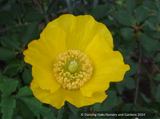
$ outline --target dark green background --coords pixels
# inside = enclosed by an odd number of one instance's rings
[[[84,111],[88,113],[95,113],[99,111],[121,112],[143,112],[147,114],[152,113],[152,119],[160,119],[160,4],[159,0],[0,0],[0,112],[0,116],[3,119],[71,119],[77,119],[80,111]],[[38,39],[41,32],[44,29],[48,22],[56,18],[61,15],[67,13],[77,15],[90,14],[98,21],[104,23],[112,33],[114,40],[114,50],[117,50],[121,52],[124,58],[125,63],[130,64],[131,70],[126,73],[123,81],[116,83],[111,83],[110,89],[105,92],[110,96],[101,104],[97,103],[93,105],[80,108],[79,109],[67,102],[64,107],[59,110],[46,104],[43,104],[34,97],[29,86],[32,79],[31,70],[31,65],[24,63],[24,57],[22,53],[27,47],[28,43],[34,39]],[[86,117],[90,119],[94,117]],[[111,117],[108,119],[112,119],[115,117]],[[126,119],[132,118],[136,117],[129,117]]]

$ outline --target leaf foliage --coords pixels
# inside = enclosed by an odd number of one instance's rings
[[[109,112],[127,112],[125,113],[142,111],[146,112],[153,113],[152,118],[158,119],[160,116],[160,45],[160,2],[157,0],[52,0],[31,0],[33,1],[21,0],[0,0],[0,112],[0,116],[3,119],[64,119],[72,119],[79,118],[79,112],[83,111],[87,113],[97,113],[102,111]],[[125,63],[130,65],[130,70],[125,75],[123,80],[119,82],[111,82],[110,87],[105,93],[109,96],[101,103],[97,103],[84,107],[78,108],[68,102],[59,110],[47,104],[44,104],[35,98],[30,88],[30,84],[33,78],[32,75],[32,67],[28,64],[24,62],[24,57],[23,52],[27,47],[28,43],[39,38],[41,32],[49,22],[59,17],[61,14],[68,14],[81,15],[88,14],[93,16],[95,20],[104,24],[110,31],[113,37],[114,49],[119,51],[123,55]],[[90,119],[93,117],[85,117]]]

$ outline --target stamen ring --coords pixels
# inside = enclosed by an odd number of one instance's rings
[[[57,82],[62,85],[63,88],[70,90],[78,89],[86,84],[91,77],[93,69],[92,64],[92,63],[85,54],[81,52],[78,50],[67,50],[66,52],[62,53],[57,56],[56,61],[53,65],[53,71],[54,77]]]

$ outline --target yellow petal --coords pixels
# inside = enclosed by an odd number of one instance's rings
[[[124,64],[122,55],[117,51],[113,51],[109,46],[109,45],[105,39],[104,38],[97,35],[98,36],[95,36],[92,42],[87,48],[85,52],[85,54],[89,57],[93,64],[93,74],[91,78],[88,83],[84,86],[80,88],[80,89],[84,96],[88,96],[88,97],[92,96],[92,93],[96,91],[104,91],[108,89],[109,87],[109,83],[112,82],[117,82],[123,80],[124,75],[127,70],[129,70],[129,65],[126,65]]]
[[[55,92],[60,86],[57,82],[53,77],[53,65],[57,56],[61,53],[67,50],[66,47],[66,36],[65,32],[61,29],[60,28],[54,29],[50,29],[50,25],[48,25],[46,29],[41,33],[41,37],[39,40],[35,40],[30,43],[29,42],[28,49],[23,52],[23,53],[25,56],[24,60],[33,66],[32,71],[33,78],[34,78],[42,89],[48,89],[52,92]]]
[[[65,101],[67,101],[71,103],[73,105],[79,108],[80,107],[84,106],[91,105],[98,102],[101,103],[106,99],[107,95],[106,96],[105,92],[98,92],[92,93],[94,94],[90,97],[86,97],[81,94],[80,90],[69,90],[71,91],[61,88],[54,93],[50,93],[50,91],[41,89],[38,84],[34,79],[31,84],[31,89],[33,92],[34,96],[42,102],[45,103],[50,104],[58,109],[59,109],[64,105]]]
[[[113,48],[113,40],[111,34],[104,24],[98,22],[94,20],[94,18],[90,15],[81,15],[77,16],[77,17],[72,15],[66,14],[61,16],[55,20],[54,20],[51,22],[52,26],[57,27],[61,27],[66,32],[67,36],[67,49],[72,50],[77,50],[77,49],[83,52],[86,48],[92,41],[95,35],[97,35],[97,34],[104,37],[109,44],[110,47]]]

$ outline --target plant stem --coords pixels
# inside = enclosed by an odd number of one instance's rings
[[[138,66],[138,70],[136,74],[137,79],[136,84],[135,93],[134,104],[137,108],[138,107],[137,104],[138,93],[139,87],[139,75],[141,72],[141,63],[142,53],[140,49],[140,45],[139,47],[139,55]]]

